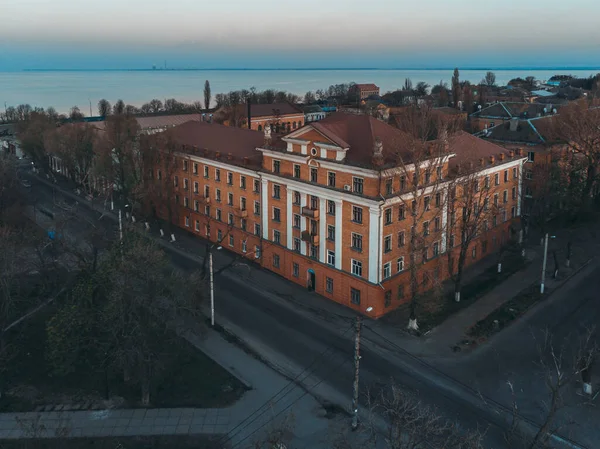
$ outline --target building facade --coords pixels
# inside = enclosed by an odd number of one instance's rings
[[[486,225],[486,230],[470,247],[467,264],[476,262],[509,240],[511,227],[520,214],[520,195],[523,159],[495,145],[464,133],[446,140],[443,151],[427,160],[403,164],[400,171],[396,157],[405,136],[399,130],[368,116],[338,113],[318,122],[309,124],[276,140],[268,127],[265,133],[211,124],[190,122],[172,130],[182,146],[173,180],[177,213],[170,218],[180,227],[214,241],[276,273],[325,297],[375,318],[382,316],[410,299],[409,264],[418,263],[419,290],[426,291],[436,282],[447,279],[448,254],[457,252],[459,236],[451,235],[449,223],[457,221],[448,213],[449,190],[474,169],[483,191],[489,192],[495,218]],[[412,232],[418,232],[421,249],[417,258],[409,253]],[[416,182],[414,190],[407,186],[407,177]],[[461,172],[460,166],[472,168]]]
[[[380,96],[380,90],[378,86],[374,84],[370,83],[368,84],[355,84],[352,89],[357,93],[360,100],[366,99],[371,96]]]

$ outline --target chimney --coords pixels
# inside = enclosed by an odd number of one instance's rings
[[[205,157],[208,156],[209,152],[208,149],[204,148],[203,150],[203,154]]]
[[[518,128],[519,123],[519,119],[515,117],[514,117],[510,119],[510,128],[509,128],[511,132],[516,132]]]
[[[517,156],[521,156],[522,154],[522,149],[520,148],[519,147],[516,151]]]
[[[513,150],[509,150],[509,156],[510,158],[514,158],[515,152]]]
[[[381,140],[378,136],[374,142],[372,159],[373,165],[378,166],[379,166],[383,165],[384,161],[383,154],[383,145]]]
[[[251,105],[249,97],[247,100],[247,115],[248,129],[251,129]]]
[[[233,160],[233,155],[230,153],[228,153],[227,158],[229,160]]]
[[[504,153],[500,153],[499,156],[499,160],[502,161],[505,159],[505,155]]]
[[[480,158],[479,163],[480,161],[480,166],[482,166],[482,168],[485,164],[485,162],[484,158]]]
[[[221,155],[221,153],[217,151],[215,154],[215,159],[219,159]]]
[[[490,160],[490,164],[494,164],[495,160],[495,158],[492,154],[489,159]]]

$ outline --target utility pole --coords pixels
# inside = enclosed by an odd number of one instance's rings
[[[544,290],[545,276],[547,259],[548,241],[549,236],[547,232],[544,239],[544,253],[542,270],[541,277],[540,294],[544,294]]]
[[[213,263],[212,246],[209,250],[209,266],[210,286],[210,290],[211,312],[211,326],[215,327],[214,326],[215,322],[215,314],[214,297],[214,293],[213,270]]]
[[[355,370],[354,382],[353,386],[352,421],[352,430],[356,430],[358,427],[358,410],[359,388],[359,380],[360,358],[360,342],[362,319],[359,315],[356,320],[355,337],[355,352],[354,356]]]

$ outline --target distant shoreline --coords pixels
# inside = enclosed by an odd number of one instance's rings
[[[455,67],[428,68],[337,68],[332,68],[165,68],[139,68],[129,69],[119,68],[97,69],[69,69],[65,68],[49,69],[38,68],[17,70],[12,72],[117,72],[174,72],[197,71],[437,71],[454,70]],[[591,67],[512,67],[508,68],[490,67],[459,68],[459,70],[472,71],[548,71],[552,70],[561,71],[567,71],[600,70],[600,67],[589,66]]]

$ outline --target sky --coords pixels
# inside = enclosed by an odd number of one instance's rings
[[[170,68],[442,68],[458,66],[464,68],[556,67],[596,67],[600,65],[600,27],[596,24],[600,13],[600,2],[593,0],[504,0],[500,2],[464,0],[422,0],[410,2],[393,0],[261,0],[0,0],[0,8],[3,19],[0,29],[0,71],[31,69],[143,69],[166,65]]]

